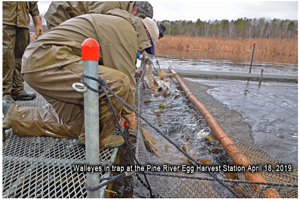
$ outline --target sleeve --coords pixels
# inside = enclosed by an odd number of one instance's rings
[[[103,65],[113,68],[122,72],[129,78],[130,84],[129,94],[128,98],[126,102],[135,109],[135,97],[136,83],[135,78],[136,64],[135,66],[136,56],[137,52],[135,47],[131,45],[127,45],[123,43],[113,43],[115,44],[108,45],[104,45],[100,48],[102,52],[103,60]],[[123,110],[122,115],[124,115],[132,113],[132,111],[127,107],[125,105]]]
[[[33,17],[35,16],[39,16],[39,12],[38,8],[37,1],[29,1],[29,14]]]
[[[130,13],[132,12],[132,8],[134,7],[135,3],[135,1],[120,1],[120,9],[125,10]]]

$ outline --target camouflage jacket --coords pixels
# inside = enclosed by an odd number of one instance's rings
[[[52,1],[45,15],[45,20],[46,18],[48,28],[51,29],[57,26],[63,22],[71,18],[84,14],[91,13],[100,14],[104,14],[108,11],[117,8],[124,10],[125,10],[131,13],[132,11],[133,5],[136,3],[133,1]]]
[[[37,1],[26,1],[22,2],[18,1],[3,1],[3,24],[7,25],[11,25],[24,28],[29,28],[29,24],[30,20],[29,13],[32,17],[36,16],[39,16],[39,12],[38,8]]]

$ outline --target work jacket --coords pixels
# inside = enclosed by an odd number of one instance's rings
[[[124,10],[115,9],[109,11],[106,15],[100,14],[86,14],[71,19],[54,28],[41,36],[38,40],[30,44],[27,48],[23,56],[22,63],[22,73],[29,73],[47,70],[61,66],[67,65],[81,60],[81,43],[87,38],[94,38],[100,45],[99,59],[99,64],[122,71],[127,75],[130,81],[130,87],[132,92],[129,96],[128,103],[134,107],[134,93],[136,86],[135,77],[136,66],[135,64],[137,53],[147,48],[151,47],[141,18],[136,17]],[[132,113],[126,106],[125,109],[126,113]]]
[[[8,25],[17,26],[15,27],[29,28],[29,24],[30,20],[29,13],[32,17],[36,16],[39,16],[39,12],[38,8],[37,1],[10,1],[3,1],[3,24]]]
[[[45,15],[45,20],[46,18],[48,28],[51,29],[56,26],[69,19],[80,15],[89,13],[100,14],[104,14],[108,11],[117,8],[124,10],[125,10],[131,13],[133,7],[135,3],[134,1],[52,1]]]

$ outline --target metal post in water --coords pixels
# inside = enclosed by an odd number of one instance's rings
[[[263,73],[264,69],[262,67],[261,71],[261,75],[259,85],[261,84],[263,76]]]
[[[86,159],[87,165],[99,165],[99,93],[97,93],[88,89],[84,94],[84,107],[85,137]],[[98,78],[98,71],[99,49],[99,45],[96,40],[91,38],[86,38],[83,42],[81,46],[82,52],[82,57],[84,68],[84,74],[93,77]],[[87,172],[86,177],[86,182],[88,187],[94,187],[100,184],[100,176],[98,172]],[[87,191],[87,198],[100,198],[100,190],[96,191]],[[93,88],[98,90],[98,83],[93,80],[85,78],[85,82]]]
[[[253,44],[253,48],[252,53],[250,65],[249,73],[251,73],[252,63],[254,54],[255,44],[256,44],[255,41]]]

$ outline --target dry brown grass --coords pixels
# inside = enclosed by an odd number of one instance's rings
[[[243,52],[245,53],[250,52],[251,54],[253,47],[253,42],[256,42],[255,51],[256,53],[271,54],[287,55],[292,56],[298,56],[298,37],[291,39],[282,39],[252,38],[233,38],[211,37],[201,37],[179,36],[170,36],[166,35],[161,39],[159,39],[156,45],[162,48],[178,49],[183,50],[192,50],[211,51],[234,52]]]

